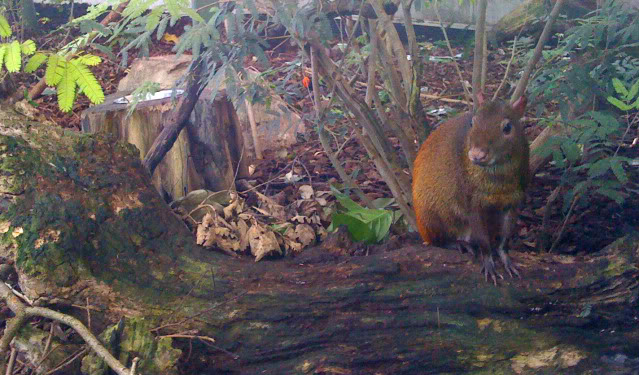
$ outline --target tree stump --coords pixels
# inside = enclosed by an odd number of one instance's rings
[[[244,142],[235,110],[222,90],[213,102],[203,99],[197,103],[185,131],[181,133],[173,146],[153,173],[152,181],[158,192],[168,201],[183,197],[187,192],[199,189],[218,191],[232,188],[237,170],[240,159]],[[117,93],[106,97],[104,104],[86,109],[82,115],[82,130],[87,133],[106,132],[136,146],[140,152],[140,159],[144,158],[157,136],[162,131],[164,120],[175,106],[171,98],[143,101],[139,103],[131,116],[127,116],[128,105],[114,103],[115,99],[123,97],[125,93]]]

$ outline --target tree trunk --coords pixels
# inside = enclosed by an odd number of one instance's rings
[[[188,192],[203,188],[214,191],[233,189],[237,166],[241,163],[240,156],[243,145],[242,130],[233,106],[222,91],[212,103],[207,100],[200,100],[191,115],[189,125],[179,135],[159,164],[153,175],[152,181],[159,193],[168,200],[174,200],[184,196]],[[128,104],[114,104],[113,100],[123,95],[115,94],[107,97],[104,104],[92,107],[82,113],[82,127],[84,132],[108,132],[138,147],[140,158],[145,158],[155,140],[169,124],[169,120],[175,105],[170,98],[140,102],[132,115],[128,116]]]
[[[204,345],[199,340],[173,339],[173,345],[183,349],[182,364],[185,373],[289,374],[314,373],[339,374],[395,374],[493,372],[506,374],[559,373],[630,373],[637,361],[639,325],[632,323],[636,317],[639,282],[637,235],[629,235],[595,256],[577,257],[515,253],[512,258],[520,265],[525,279],[506,279],[497,287],[483,281],[478,265],[457,252],[436,248],[387,246],[393,250],[371,249],[369,256],[346,257],[329,254],[321,248],[310,249],[294,259],[254,261],[235,259],[197,248],[187,228],[173,215],[152,187],[135,148],[104,133],[81,135],[29,122],[15,114],[0,112],[0,153],[2,162],[0,232],[0,258],[14,263],[22,293],[36,305],[53,305],[86,322],[89,314],[94,333],[122,318],[143,317],[157,335],[193,332],[215,338],[215,345]]]
[[[28,31],[28,34],[34,34],[39,28],[38,19],[33,0],[22,0],[20,3],[22,20],[24,28]]]

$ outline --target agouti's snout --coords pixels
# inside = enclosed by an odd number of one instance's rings
[[[490,158],[488,151],[476,147],[472,147],[468,152],[468,156],[471,162],[476,165],[483,166],[488,166],[494,164],[495,161],[494,158]]]

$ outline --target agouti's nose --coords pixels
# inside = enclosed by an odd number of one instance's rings
[[[471,161],[475,164],[480,165],[485,165],[488,160],[488,154],[486,151],[479,148],[471,148],[468,152],[468,156]]]

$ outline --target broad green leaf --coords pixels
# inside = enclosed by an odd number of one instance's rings
[[[50,56],[48,60],[47,67],[45,75],[45,80],[48,86],[57,86],[60,82],[62,78],[65,73],[67,62],[65,58],[59,55],[53,55]]]
[[[8,44],[5,58],[5,65],[8,71],[13,73],[19,71],[21,66],[21,46],[18,41],[14,41]]]
[[[87,66],[73,59],[67,66],[70,73],[71,78],[75,81],[77,85],[93,104],[101,104],[104,100],[104,94],[102,88],[93,74]]]
[[[623,111],[628,111],[633,108],[633,106],[629,105],[614,97],[610,96],[607,99],[609,102],[619,109]]]
[[[358,242],[373,243],[376,237],[372,229],[365,223],[361,220],[357,218],[350,215],[337,213],[339,214],[333,214],[332,219],[332,224],[333,228],[337,228],[340,225],[346,225],[350,234],[354,240]]]
[[[0,37],[7,38],[11,36],[12,35],[12,31],[10,26],[7,20],[4,16],[5,15],[0,14]]]
[[[65,112],[70,112],[72,108],[73,104],[75,100],[76,90],[76,82],[73,78],[70,69],[65,69],[57,87],[58,97],[58,104],[60,109]],[[64,64],[70,66],[73,64]]]
[[[31,57],[28,62],[25,66],[25,72],[29,73],[33,73],[34,72],[46,61],[48,57],[45,54],[41,53],[37,53]]]
[[[613,78],[612,80],[613,86],[616,92],[624,97],[628,96],[628,91],[622,81],[617,78]]]

